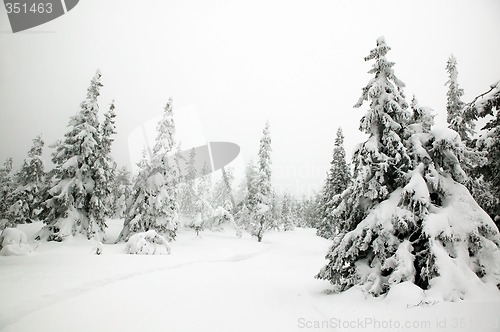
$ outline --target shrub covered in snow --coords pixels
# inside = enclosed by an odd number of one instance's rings
[[[22,231],[16,228],[5,228],[0,236],[0,255],[6,256],[21,255],[25,255],[33,251],[31,247],[27,242],[26,234]]]
[[[129,239],[126,246],[126,252],[130,254],[157,255],[166,254],[170,254],[171,250],[166,239],[162,236],[158,234],[155,230],[148,230],[150,231],[137,233],[132,235]]]
[[[203,229],[209,229],[213,231],[221,231],[227,226],[234,229],[238,237],[242,237],[242,231],[240,227],[236,223],[232,214],[227,210],[220,206],[213,211],[213,216],[203,222]]]

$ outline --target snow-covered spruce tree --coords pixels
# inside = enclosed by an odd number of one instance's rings
[[[256,185],[255,204],[252,211],[252,235],[256,236],[259,242],[261,242],[265,231],[270,227],[272,220],[271,207],[272,201],[271,170],[271,140],[269,128],[269,122],[267,121],[263,131],[263,135],[260,141],[260,146],[258,154],[259,159]]]
[[[104,215],[106,205],[102,191],[102,163],[98,161],[101,157],[100,149],[102,142],[98,117],[99,106],[97,101],[102,85],[100,81],[102,75],[97,71],[87,91],[86,99],[81,103],[79,112],[71,118],[69,124],[70,130],[65,135],[64,140],[57,145],[57,149],[52,156],[52,160],[55,165],[51,186],[48,190],[48,198],[43,204],[44,209],[43,214],[44,221],[47,225],[43,228],[38,237],[45,237],[49,240],[62,241],[65,237],[79,233],[85,235],[88,239],[95,238],[99,240],[104,239],[104,231],[106,227]]]
[[[124,225],[124,226],[116,241],[128,241],[133,234],[139,233],[147,231],[146,226],[152,223],[152,217],[149,212],[152,199],[147,185],[148,178],[151,172],[149,163],[146,157],[146,149],[143,152],[142,159],[137,164],[139,171],[135,177],[130,198],[126,207]]]
[[[212,216],[213,208],[210,202],[213,200],[211,199],[212,193],[212,173],[208,172],[208,165],[205,164],[202,169],[202,174],[207,174],[199,178],[196,188],[197,197],[198,197],[196,210],[200,215],[202,221],[206,220]]]
[[[321,200],[322,196],[320,191],[319,193],[313,193],[308,199],[306,214],[306,215],[308,222],[308,227],[314,228],[318,228],[321,223],[320,215],[319,213],[321,210]]]
[[[319,208],[320,197],[321,195],[317,193],[310,194],[312,195],[302,197],[301,201],[297,202],[298,207],[296,211],[301,214],[298,216],[294,215],[295,220],[295,225],[299,227],[306,228],[319,228],[320,223],[319,214],[320,209]]]
[[[292,209],[294,217],[296,221],[296,226],[304,228],[307,227],[309,222],[306,215],[306,199],[304,195],[301,200],[295,199],[292,200]]]
[[[340,126],[337,131],[334,145],[333,156],[322,193],[320,209],[320,215],[321,221],[316,234],[328,239],[334,237],[337,233],[337,226],[331,213],[337,206],[340,202],[340,194],[347,188],[350,183],[350,172],[346,160],[346,155],[344,147],[344,137]]]
[[[359,107],[364,99],[370,103],[370,109],[361,122],[361,128],[370,135],[367,141],[359,146],[354,157],[355,174],[354,183],[342,194],[342,202],[333,214],[343,219],[341,230],[327,255],[329,262],[316,277],[329,280],[339,292],[358,284],[370,294],[379,295],[385,293],[396,284],[407,281],[428,290],[426,294],[449,302],[467,297],[471,287],[484,286],[496,291],[494,285],[500,284],[500,240],[498,232],[484,211],[479,207],[465,187],[457,181],[464,181],[466,176],[459,164],[459,157],[466,149],[458,134],[450,129],[432,130],[432,110],[415,105],[413,115],[408,113],[402,90],[403,84],[395,78],[391,63],[384,58],[389,48],[381,37],[368,58],[376,60],[371,72],[376,76],[363,91]],[[378,187],[372,183],[373,177],[381,183]],[[387,182],[389,174],[393,177]],[[383,137],[389,134],[391,139]]]
[[[283,226],[283,230],[285,231],[289,231],[294,230],[295,226],[295,222],[294,217],[292,210],[292,204],[290,196],[288,193],[285,193],[283,197],[283,198],[281,206],[281,218]]]
[[[245,176],[241,178],[237,188],[235,196],[235,200],[237,203],[234,210],[234,216],[235,220],[239,227],[248,231],[251,232],[251,212],[255,201],[256,179],[257,169],[253,161],[251,160],[246,164],[245,171]]]
[[[12,158],[8,158],[0,168],[0,220],[6,218],[6,214],[10,206],[8,199],[7,199],[13,189],[14,185],[11,172],[12,172],[12,168],[13,160]],[[5,225],[0,224],[3,228]]]
[[[258,187],[259,173],[259,169],[253,160],[250,160],[246,167],[246,171],[247,187],[248,193],[247,197],[246,202],[247,207],[252,211],[257,204],[256,200]]]
[[[234,206],[233,203],[232,188],[234,177],[232,168],[227,168],[223,173],[220,179],[216,182],[213,190],[212,199],[212,206],[215,208],[221,207],[228,211],[233,211]]]
[[[339,226],[339,232],[344,233],[353,229],[367,214],[372,207],[387,199],[390,193],[404,184],[404,177],[411,165],[411,160],[403,143],[404,125],[409,119],[410,115],[403,91],[404,83],[395,76],[392,68],[394,63],[387,61],[385,55],[391,49],[386,44],[383,36],[377,41],[377,45],[364,60],[376,60],[369,73],[375,75],[362,90],[362,95],[354,107],[360,108],[365,100],[370,103],[369,108],[361,120],[359,130],[369,135],[368,140],[357,147],[353,157],[354,173],[351,185],[343,192],[339,206],[331,213]]]
[[[111,155],[111,148],[114,140],[113,136],[117,134],[116,131],[115,119],[116,117],[114,101],[111,102],[108,112],[104,113],[104,120],[103,124],[100,128],[101,140],[101,145],[98,158],[99,168],[98,180],[96,183],[100,196],[100,200],[103,205],[102,209],[106,217],[112,217],[115,213],[114,208],[115,196],[117,193],[112,191],[113,185],[115,182],[117,165]]]
[[[45,177],[44,164],[41,158],[44,142],[40,135],[33,139],[33,143],[28,153],[28,157],[25,159],[21,168],[15,175],[15,188],[6,200],[11,203],[7,214],[12,226],[21,223],[29,223],[36,219],[41,206],[42,194],[45,182]]]
[[[252,222],[252,214],[250,210],[244,202],[243,202],[239,210],[235,215],[234,218],[236,223],[239,227],[241,229],[250,229],[250,226]]]
[[[190,153],[185,176],[183,181],[179,187],[179,203],[180,207],[179,209],[180,213],[183,217],[187,219],[186,224],[188,226],[194,223],[196,219],[198,213],[196,208],[198,199],[196,195],[195,186],[195,180],[197,173],[195,165],[196,159],[196,152],[194,148],[189,152]]]
[[[113,185],[114,200],[113,204],[114,218],[125,218],[126,207],[128,200],[131,195],[132,190],[131,175],[129,170],[125,167],[120,167],[117,171]]]
[[[201,173],[206,175],[200,177],[195,181],[194,186],[195,198],[194,205],[196,216],[192,223],[186,226],[194,228],[198,236],[200,231],[210,227],[211,219],[214,213],[214,209],[211,203],[212,201],[212,173],[208,171],[209,168],[207,164],[205,163],[202,168]]]
[[[114,102],[112,102],[108,112],[104,114],[105,119],[103,125],[99,127],[99,133],[100,143],[95,152],[95,159],[92,171],[92,177],[94,182],[88,215],[90,224],[103,224],[107,218],[112,217],[114,213],[114,192],[112,192],[112,187],[115,180],[116,164],[111,155],[111,145],[114,140],[112,135],[116,134],[115,127],[115,110]]]
[[[181,174],[177,157],[172,162],[169,157],[175,153],[175,125],[173,115],[173,102],[171,97],[165,108],[164,117],[157,127],[158,133],[153,150],[152,173],[149,180],[150,184],[154,183],[157,188],[155,205],[153,205],[153,212],[156,217],[155,222],[150,226],[163,236],[169,241],[174,240],[179,223],[178,216],[178,188]]]
[[[432,129],[433,121],[433,111],[429,108],[414,106],[413,121],[409,127],[411,136],[407,141],[413,160],[413,169],[408,175],[409,181],[402,190],[397,210],[393,217],[392,223],[398,232],[410,234],[408,238],[410,258],[414,258],[414,267],[413,276],[409,274],[409,280],[425,289],[430,288],[428,292],[446,300],[453,301],[469,297],[471,285],[483,287],[484,283],[493,286],[490,290],[495,291],[495,286],[500,287],[500,234],[491,220],[472,197],[466,186],[468,179],[466,172],[461,168],[461,160],[466,160],[470,150],[464,143],[457,132],[449,129]],[[394,268],[392,261],[385,265],[389,272]]]
[[[281,218],[281,203],[282,197],[280,197],[272,188],[271,201],[271,221],[268,229],[272,229],[280,231],[284,228],[284,225]]]
[[[127,210],[124,227],[117,241],[128,240],[133,233],[154,230],[169,241],[174,240],[178,226],[178,185],[180,172],[176,162],[168,158],[173,154],[175,146],[175,126],[173,118],[172,99],[169,99],[162,118],[157,126],[157,133],[151,162],[142,161],[140,175],[135,181],[131,205]]]
[[[470,141],[474,133],[475,126],[474,121],[474,117],[468,116],[472,113],[465,112],[465,103],[460,99],[464,94],[463,89],[459,87],[458,80],[457,59],[451,54],[448,60],[446,68],[448,75],[448,80],[445,85],[448,86],[446,110],[447,110],[447,122],[450,128],[459,133],[462,141],[466,142]]]
[[[447,99],[447,120],[449,127],[454,130],[459,134],[461,139],[468,147],[460,161],[462,169],[467,173],[468,180],[464,183],[474,198],[484,210],[488,210],[494,200],[494,197],[489,189],[488,183],[485,182],[481,174],[476,171],[486,162],[486,151],[481,151],[473,144],[472,139],[475,133],[475,121],[479,115],[476,109],[468,107],[461,99],[464,93],[462,89],[459,87],[457,78],[458,74],[456,57],[451,55],[447,63],[448,80],[445,84],[448,86]]]
[[[467,105],[467,108],[470,113],[476,113],[480,118],[490,117],[490,119],[482,129],[484,132],[475,143],[475,146],[482,151],[486,152],[487,160],[485,164],[478,167],[474,170],[474,176],[481,182],[478,186],[481,190],[479,195],[481,200],[479,202],[484,209],[495,221],[500,229],[500,81],[491,85],[488,91],[476,97],[472,102]]]

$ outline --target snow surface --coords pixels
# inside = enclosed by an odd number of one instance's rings
[[[239,240],[233,233],[204,232],[200,239],[191,229],[180,229],[176,242],[170,243],[172,251],[170,255],[125,255],[126,243],[103,244],[101,255],[95,255],[96,241],[89,241],[80,236],[72,237],[61,243],[42,241],[31,255],[17,257],[0,257],[0,331],[10,332],[37,331],[118,331],[122,332],[133,331],[329,331],[499,331],[500,296],[494,292],[466,301],[455,302],[431,301],[421,289],[408,282],[394,285],[386,297],[373,298],[356,286],[341,294],[327,294],[330,283],[312,278],[325,263],[324,256],[331,242],[315,235],[315,229],[298,229],[288,232],[266,232],[261,244],[246,234]],[[106,238],[112,241],[118,236],[124,220],[109,220]],[[19,225],[30,243],[41,227],[40,223]]]

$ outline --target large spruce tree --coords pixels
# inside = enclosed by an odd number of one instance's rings
[[[106,195],[104,172],[102,160],[106,152],[100,151],[103,144],[102,135],[98,118],[99,107],[97,100],[100,94],[101,82],[101,73],[97,71],[87,91],[86,99],[81,103],[79,112],[71,118],[69,124],[70,130],[65,134],[65,138],[56,145],[56,150],[52,156],[52,161],[56,165],[52,175],[50,188],[47,192],[48,196],[44,203],[43,219],[47,226],[40,232],[39,237],[45,237],[49,240],[61,241],[68,236],[80,233],[84,235],[89,239],[94,238],[100,240],[104,239],[104,231],[106,227],[105,219],[106,211],[109,207]]]
[[[411,282],[424,289],[429,289],[428,294],[450,302],[468,297],[470,283],[500,285],[499,249],[500,241],[498,230],[462,184],[468,178],[458,162],[467,149],[456,132],[450,129],[432,129],[433,117],[431,109],[414,105],[411,113],[404,99],[403,84],[394,74],[392,62],[387,61],[385,56],[390,49],[383,38],[378,38],[376,47],[365,60],[375,60],[371,72],[375,76],[364,89],[357,108],[367,101],[370,106],[361,121],[360,129],[369,134],[369,139],[358,147],[353,160],[355,175],[353,183],[342,195],[342,201],[332,214],[341,220],[340,234],[335,238],[332,246],[326,257],[329,262],[316,277],[329,280],[339,292],[358,284],[366,292],[376,295],[385,293],[393,286],[402,282]]]

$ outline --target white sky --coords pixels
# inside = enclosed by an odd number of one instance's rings
[[[77,112],[96,68],[101,69],[104,84],[100,105],[104,110],[112,99],[116,100],[118,133],[113,152],[118,164],[130,166],[128,137],[137,126],[159,115],[170,96],[174,98],[174,110],[183,108],[196,109],[207,141],[233,141],[241,146],[243,159],[255,158],[266,118],[270,120],[273,152],[273,183],[279,191],[285,189],[297,195],[319,189],[329,165],[337,126],[343,126],[348,156],[354,146],[365,138],[357,129],[366,108],[352,109],[369,77],[370,64],[363,61],[379,36],[384,35],[392,50],[387,57],[395,62],[395,74],[407,84],[406,92],[408,100],[414,92],[421,104],[436,109],[438,123],[444,124],[446,93],[446,61],[451,52],[457,57],[460,86],[465,89],[465,102],[487,89],[490,84],[500,79],[500,0],[467,1],[245,1],[128,1],[82,0],[75,8],[63,17],[25,32],[11,34],[4,7],[0,8],[0,161],[13,156],[16,168],[20,165],[36,135],[42,133],[48,145],[63,136],[70,116]]]

